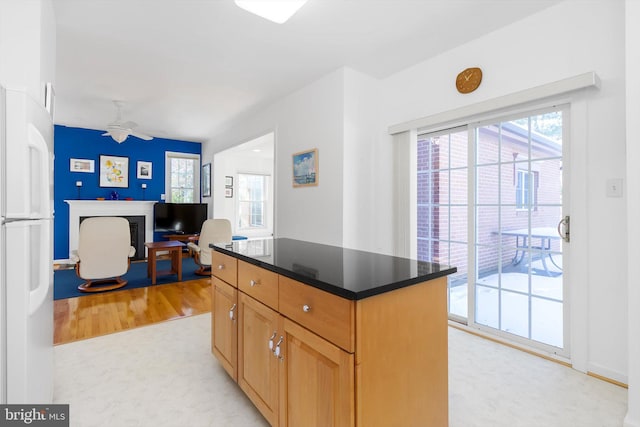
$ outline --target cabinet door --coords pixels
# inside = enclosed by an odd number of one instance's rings
[[[239,291],[238,298],[239,305],[238,342],[238,384],[262,414],[272,426],[278,426],[278,370],[279,360],[270,348],[269,343],[272,339],[274,349],[280,336],[278,332],[278,325],[279,317],[278,313],[243,293]]]
[[[237,302],[237,290],[228,284],[213,276],[212,281],[212,302],[213,306],[212,315],[212,351],[229,375],[237,382],[237,319],[238,315]]]
[[[283,345],[283,363],[280,372],[280,427],[293,427],[302,426],[308,427],[355,426],[354,396],[354,356],[289,320],[283,317],[284,340]]]

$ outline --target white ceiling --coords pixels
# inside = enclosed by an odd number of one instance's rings
[[[216,154],[216,156],[221,155],[236,157],[248,157],[264,159],[273,159],[275,146],[274,141],[274,135],[272,132],[249,141],[234,146]]]
[[[116,118],[112,100],[124,100],[123,119],[138,122],[140,131],[158,137],[204,142],[230,122],[243,114],[264,106],[345,65],[379,79],[555,4],[560,0],[311,0],[286,23],[279,25],[253,15],[235,6],[233,0],[53,0],[57,23],[56,124],[102,130]]]

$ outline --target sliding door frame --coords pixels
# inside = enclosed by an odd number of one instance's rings
[[[418,134],[429,133],[494,119],[503,116],[550,108],[564,104],[569,104],[569,114],[563,118],[563,127],[570,133],[569,146],[571,158],[564,162],[563,167],[567,168],[569,204],[571,210],[564,214],[571,216],[571,251],[563,260],[563,271],[567,288],[565,292],[568,312],[566,326],[570,332],[567,346],[572,350],[568,362],[578,371],[588,372],[588,278],[586,269],[578,267],[587,263],[588,256],[587,221],[587,180],[588,176],[586,142],[588,138],[588,94],[585,89],[599,86],[599,78],[593,73],[591,82],[587,79],[578,85],[577,80],[584,80],[586,75],[575,76],[576,88],[556,91],[550,94],[546,93],[555,84],[548,84],[541,92],[527,94],[528,102],[521,102],[521,93],[505,96],[495,102],[487,101],[430,117],[389,127],[395,147],[394,152],[395,212],[394,217],[395,243],[396,255],[417,258],[417,251],[415,243],[417,206],[414,191],[417,187],[417,176],[412,154],[416,152]],[[418,127],[426,121],[430,125]],[[506,106],[511,100],[513,105]]]
[[[476,225],[478,221],[477,214],[478,210],[477,189],[477,162],[478,130],[485,126],[505,123],[514,120],[532,117],[538,115],[558,111],[562,112],[562,158],[563,170],[562,174],[563,184],[561,207],[563,217],[571,212],[570,200],[571,178],[570,174],[571,156],[570,152],[571,142],[569,121],[571,107],[569,103],[555,104],[506,114],[475,122],[468,125],[468,161],[469,173],[468,196],[469,203],[468,218],[469,247],[468,256],[469,267],[468,288],[468,311],[467,326],[511,341],[543,351],[548,354],[569,359],[571,352],[571,330],[570,311],[571,303],[568,290],[570,286],[571,265],[563,265],[562,279],[563,283],[562,304],[563,347],[559,348],[548,344],[502,330],[500,326],[494,327],[476,322],[476,283],[477,261],[477,232]],[[562,239],[562,258],[570,258],[571,250],[569,244]],[[499,210],[504,206],[500,197],[498,201]],[[527,164],[541,160],[533,160],[528,156]],[[502,300],[499,296],[499,310],[502,311]],[[528,228],[531,229],[531,217],[529,214],[528,223]],[[502,230],[502,221],[498,224]],[[500,159],[499,164],[504,164]]]

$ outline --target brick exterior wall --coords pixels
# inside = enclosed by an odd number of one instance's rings
[[[496,126],[486,126],[478,129],[476,153],[477,158],[476,181],[476,231],[478,248],[477,265],[480,276],[486,273],[497,271],[500,257],[503,265],[509,265],[515,252],[515,237],[498,235],[501,221],[503,231],[527,228],[530,214],[532,227],[555,227],[561,218],[562,152],[561,146],[543,137],[535,136],[530,149],[526,132],[510,124],[503,127],[501,135]],[[418,259],[450,264],[458,268],[457,276],[466,279],[467,271],[468,215],[468,171],[467,150],[467,130],[460,132],[428,138],[419,138],[417,150]],[[530,170],[534,178],[533,205],[530,210],[516,208],[517,170]],[[552,249],[560,251],[560,241],[554,240]]]

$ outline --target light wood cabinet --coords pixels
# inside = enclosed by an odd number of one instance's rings
[[[238,384],[272,426],[354,426],[354,359],[353,355],[290,320],[248,295],[239,291],[238,358]]]
[[[446,300],[447,280],[445,276],[436,279],[359,300],[356,307],[356,341],[355,362],[357,426],[362,427],[409,426],[440,427],[448,426],[448,326]]]
[[[354,330],[355,302],[312,287],[280,275],[279,282],[280,289],[279,296],[279,310],[283,315],[305,327],[322,337],[350,352],[354,352]]]
[[[240,387],[272,426],[278,425],[279,392],[278,376],[279,360],[272,350],[277,344],[280,317],[277,312],[245,294],[241,292],[238,299],[239,303],[238,344],[238,383]]]
[[[268,306],[277,311],[278,309],[278,274],[261,268],[243,261],[238,261],[238,286],[239,290]]]
[[[344,298],[239,260],[236,267],[226,258],[221,258],[224,268],[211,270],[214,274],[213,352],[240,387],[272,426],[363,427],[410,426],[443,427],[448,425],[448,400],[446,276],[356,300]],[[229,308],[237,303],[237,323],[233,323]],[[237,289],[221,280],[223,276],[237,285]],[[235,267],[237,271],[236,282],[230,273]],[[233,354],[234,338],[238,352]]]
[[[237,352],[238,348],[237,337],[238,300],[237,295],[238,290],[214,276],[212,279],[212,302],[213,306],[212,311],[212,351],[227,372],[233,379],[237,381]]]
[[[232,286],[237,287],[237,266],[238,262],[236,258],[221,253],[213,250],[212,255],[212,259],[211,270],[213,275],[219,278]]]
[[[345,351],[286,318],[283,318],[283,359],[280,369],[280,427],[298,427],[354,426],[355,421],[354,400],[354,355]]]

